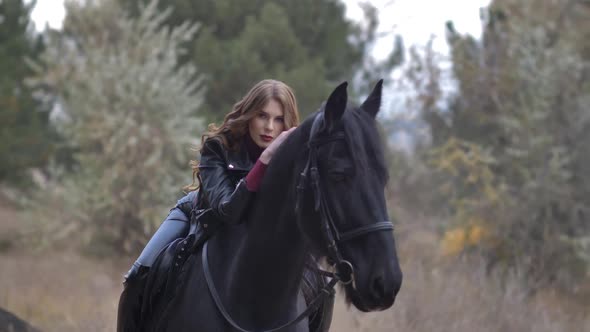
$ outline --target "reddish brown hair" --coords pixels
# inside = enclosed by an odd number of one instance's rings
[[[258,111],[262,110],[270,100],[275,100],[281,105],[284,113],[284,119],[285,131],[299,124],[299,114],[295,97],[291,88],[281,81],[267,79],[259,82],[239,101],[233,106],[232,111],[226,115],[223,122],[218,126],[213,123],[209,124],[208,130],[201,138],[201,145],[197,150],[201,154],[204,143],[210,139],[219,139],[227,149],[235,149],[248,132],[249,121],[256,116]],[[199,176],[198,161],[193,160],[190,164],[193,172],[193,183],[183,188],[187,191],[193,191],[199,188],[201,180]]]

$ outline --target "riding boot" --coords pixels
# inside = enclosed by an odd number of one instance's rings
[[[124,275],[124,279],[123,283],[124,285],[131,281],[135,280],[137,278],[141,271],[148,269],[149,270],[148,266],[141,265],[138,261],[135,261],[129,271]]]
[[[149,271],[149,267],[144,266],[134,263],[132,267],[124,278],[124,289],[120,297],[118,308],[117,321],[117,332],[141,332],[141,310],[143,303],[143,295],[145,291],[145,286]]]
[[[133,264],[129,271],[124,276],[124,289],[120,297],[117,321],[117,332],[140,332],[145,319],[141,317],[143,302],[150,290],[146,288],[150,268],[160,253],[164,249],[174,240],[183,237],[187,235],[189,228],[190,211],[196,199],[196,192],[191,192],[179,200],[150,240],[138,258]]]

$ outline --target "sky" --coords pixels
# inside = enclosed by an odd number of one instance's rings
[[[435,49],[444,53],[448,48],[444,40],[444,23],[448,20],[453,20],[458,31],[462,33],[469,33],[478,37],[481,33],[481,27],[479,19],[479,8],[487,6],[491,0],[371,0],[370,2],[378,9],[380,21],[379,32],[391,32],[403,35],[405,41],[409,44],[425,44],[432,35],[435,39],[434,44]],[[43,30],[46,24],[53,28],[60,28],[65,12],[62,0],[37,0],[37,5],[32,14],[37,30]],[[367,0],[343,0],[347,7],[347,17],[353,20],[362,20],[363,15],[359,3]],[[392,49],[391,38],[383,38],[383,42],[377,43],[374,51],[377,58],[383,57]]]
[[[407,45],[425,45],[431,37],[435,38],[433,46],[436,51],[444,54],[448,53],[448,46],[445,40],[445,23],[449,20],[453,21],[458,33],[468,33],[476,37],[481,36],[481,23],[479,17],[480,8],[488,6],[491,0],[372,0],[369,2],[378,9],[380,24],[378,30],[382,33],[390,33],[402,35]],[[347,7],[347,17],[357,21],[362,20],[362,11],[359,4],[365,0],[343,0]],[[393,46],[392,39],[385,36],[382,41],[378,42],[374,50],[374,55],[378,58],[385,57],[391,50]]]
[[[369,2],[378,9],[379,21],[378,32],[384,36],[377,42],[372,51],[372,56],[377,59],[383,59],[390,53],[393,47],[393,36],[402,35],[406,52],[409,47],[415,46],[419,48],[426,45],[432,39],[433,50],[438,54],[438,64],[441,69],[441,88],[443,96],[439,101],[439,106],[444,108],[449,96],[453,95],[456,90],[456,84],[452,75],[449,48],[445,36],[445,22],[452,20],[456,29],[461,34],[469,34],[477,38],[481,37],[482,29],[480,18],[480,9],[486,7],[490,4],[490,0],[373,0]],[[385,78],[386,85],[382,99],[382,113],[386,117],[393,115],[397,117],[396,123],[404,123],[404,117],[408,123],[412,123],[418,108],[412,105],[416,92],[404,77],[404,72],[407,62],[400,67],[395,69],[389,78]],[[411,153],[415,142],[412,128],[402,126],[390,133],[389,141],[398,149]],[[347,7],[347,17],[356,21],[362,21],[363,14],[359,3],[364,0],[344,0]]]
[[[65,9],[63,4],[64,0],[37,0],[37,3],[31,15],[32,19],[35,23],[35,26],[38,31],[44,30],[46,24],[55,29],[61,28],[62,22],[65,16]]]

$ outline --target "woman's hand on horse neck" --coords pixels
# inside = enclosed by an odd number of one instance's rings
[[[292,132],[297,128],[293,127],[286,131],[284,131],[265,149],[259,158],[260,161],[266,165],[268,165],[274,154],[278,148],[291,133]]]

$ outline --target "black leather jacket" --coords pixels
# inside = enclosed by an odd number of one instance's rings
[[[199,165],[201,184],[198,195],[197,209],[206,209],[211,208],[213,215],[220,221],[231,224],[241,223],[247,214],[247,210],[255,194],[247,189],[245,177],[254,164],[249,155],[244,143],[235,151],[227,149],[219,139],[212,138],[206,141],[203,147]],[[190,217],[193,200],[187,204],[178,205],[186,215]]]

